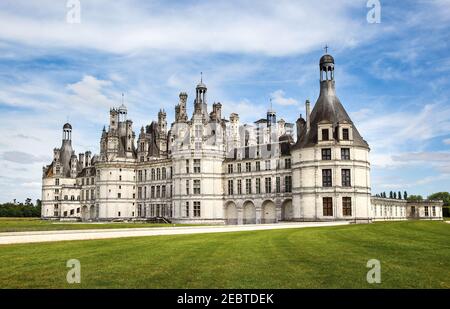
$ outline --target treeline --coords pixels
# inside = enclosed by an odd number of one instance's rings
[[[27,200],[26,204],[22,203],[8,203],[0,204],[0,217],[41,217],[41,205],[40,200],[37,200],[36,205],[35,205]]]

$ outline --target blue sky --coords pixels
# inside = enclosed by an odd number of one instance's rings
[[[188,92],[191,112],[194,91],[201,71],[208,89],[208,102],[221,101],[226,118],[232,112],[238,112],[242,121],[251,122],[265,116],[271,96],[278,116],[293,123],[304,110],[304,100],[309,99],[314,103],[318,96],[318,61],[327,43],[336,61],[336,92],[361,133],[371,146],[373,192],[400,190],[423,195],[438,191],[448,191],[450,186],[450,59],[449,50],[450,28],[450,0],[381,1],[381,24],[367,23],[367,0],[318,1],[125,1],[81,0],[81,24],[66,23],[67,0],[15,1],[2,0],[0,4],[0,178],[0,201],[40,197],[42,165],[50,163],[53,148],[60,145],[62,125],[68,120],[73,124],[73,145],[78,153],[89,149],[97,154],[101,130],[108,121],[108,108],[120,105],[122,91],[136,132],[155,118],[159,109],[164,107],[171,123],[180,90]]]

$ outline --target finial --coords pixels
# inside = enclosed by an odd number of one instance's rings
[[[201,71],[201,84],[202,82],[202,75],[203,73]]]
[[[325,45],[324,50],[325,50],[325,54],[329,53],[328,52],[329,46],[327,45]]]
[[[124,103],[124,93],[122,93],[122,106]]]
[[[272,111],[272,98],[270,98],[270,111]]]

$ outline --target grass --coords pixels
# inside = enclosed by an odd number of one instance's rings
[[[174,226],[173,224],[140,223],[124,223],[120,222],[114,223],[83,223],[65,222],[42,220],[35,218],[0,218],[0,232],[11,232],[34,231],[70,230],[95,229],[129,228],[140,228],[163,227]],[[188,224],[176,224],[175,226],[186,226]]]
[[[0,246],[0,288],[6,288],[450,288],[450,225],[442,222],[410,221],[329,227],[209,234],[146,237]],[[81,262],[81,284],[69,285],[66,281],[66,261],[75,258]],[[381,284],[368,284],[366,280],[367,269],[366,264],[369,259],[378,259],[381,263]]]

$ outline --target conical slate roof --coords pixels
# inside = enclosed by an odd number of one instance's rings
[[[353,132],[353,145],[355,146],[370,147],[361,136],[340,101],[335,92],[335,84],[334,80],[329,80],[327,81],[322,81],[320,95],[311,113],[310,120],[310,130],[306,133],[306,126],[302,131],[294,148],[295,149],[315,146],[318,141],[318,124],[323,121],[328,121],[332,123],[334,132],[338,124],[346,122],[352,124]],[[334,136],[335,140],[336,136]]]

